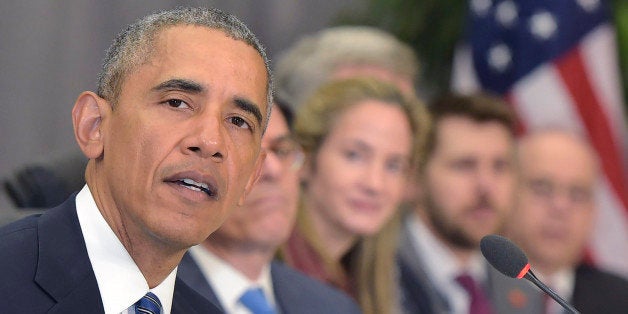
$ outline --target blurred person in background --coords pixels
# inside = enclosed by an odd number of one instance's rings
[[[512,205],[515,179],[514,162],[514,117],[508,106],[498,98],[480,94],[468,96],[448,95],[438,98],[428,106],[433,120],[422,162],[419,167],[419,182],[418,201],[404,216],[398,256],[404,310],[408,313],[470,313],[475,314],[492,312],[488,288],[488,267],[479,250],[479,242],[483,236],[499,231]]]
[[[269,313],[360,313],[357,304],[345,294],[291,269],[278,261],[273,261],[278,247],[286,241],[293,228],[296,216],[299,193],[299,180],[298,173],[303,161],[303,152],[291,133],[292,114],[287,106],[276,101],[268,125],[262,140],[262,147],[267,153],[260,177],[245,200],[243,205],[238,207],[219,229],[200,245],[192,247],[179,265],[178,274],[187,284],[208,299],[219,305],[227,313],[257,313],[247,300],[253,291],[262,297]]]
[[[340,288],[355,298],[361,306],[364,313],[398,313],[399,307],[394,258],[398,224],[396,213],[411,169],[418,159],[429,121],[424,108],[415,98],[406,96],[393,85],[369,78],[356,78],[331,82],[324,85],[299,109],[295,125],[295,135],[303,147],[306,155],[302,176],[302,194],[296,228],[282,252],[287,263],[311,276]]]
[[[372,77],[393,84],[404,93],[409,96],[416,96],[416,89],[419,82],[420,63],[412,47],[401,41],[392,34],[378,28],[370,26],[337,26],[327,28],[301,38],[279,56],[275,69],[275,78],[278,96],[284,99],[288,100],[296,109],[316,90],[323,84],[331,80],[355,77]],[[411,176],[405,187],[403,203],[416,203],[416,176]],[[413,169],[408,172],[417,172]]]
[[[297,108],[316,90],[323,84],[331,80],[361,76],[370,76],[396,85],[400,90],[408,95],[415,95],[415,86],[419,72],[419,63],[415,54],[411,47],[397,39],[394,35],[374,27],[364,26],[338,26],[325,29],[313,34],[305,36],[296,42],[279,56],[275,69],[275,75],[278,97],[285,100]]]
[[[539,278],[582,313],[626,313],[628,309],[628,281],[598,269],[583,262],[585,247],[591,235],[596,218],[595,197],[594,188],[599,177],[599,166],[595,151],[582,139],[571,133],[557,129],[543,129],[530,134],[520,140],[518,154],[518,163],[520,174],[516,204],[507,222],[505,232],[528,256],[531,267]],[[562,307],[551,299],[536,310],[529,313],[563,313]],[[526,282],[522,282],[522,289],[531,295],[543,293]]]

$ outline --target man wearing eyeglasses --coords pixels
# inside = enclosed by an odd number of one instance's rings
[[[590,237],[596,214],[594,195],[594,187],[598,178],[599,167],[595,153],[587,143],[573,134],[554,129],[538,131],[523,138],[519,143],[518,160],[520,175],[517,203],[510,216],[506,227],[507,235],[525,251],[536,274],[563,298],[570,301],[581,313],[626,313],[628,306],[628,282],[583,263],[584,248]],[[564,313],[559,304],[551,300],[535,313]],[[533,291],[528,294],[541,292]]]
[[[276,102],[266,132],[262,140],[262,147],[267,153],[260,178],[246,198],[220,228],[201,244],[190,249],[179,266],[178,275],[190,286],[202,295],[222,307],[225,312],[234,314],[245,313],[359,313],[358,307],[350,298],[339,292],[297,272],[277,261],[273,261],[277,249],[289,236],[295,221],[299,191],[299,180],[298,171],[303,161],[303,151],[292,137],[289,126],[291,115],[287,106]]]

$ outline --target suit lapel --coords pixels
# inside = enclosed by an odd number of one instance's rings
[[[401,302],[409,302],[416,306],[416,310],[422,313],[447,313],[449,307],[447,302],[437,290],[427,274],[421,260],[420,252],[417,252],[412,242],[412,236],[408,224],[404,223],[401,230],[399,243],[398,256],[400,279],[406,293],[401,297],[408,299]],[[412,219],[409,215],[404,219]]]
[[[38,236],[39,244],[38,267],[36,271],[35,280],[42,288],[54,298],[57,303],[49,313],[75,313],[82,312],[103,313],[104,311],[96,279],[91,266],[76,212],[75,195],[61,205],[49,210],[40,217],[38,224]]]
[[[221,305],[216,295],[198,266],[189,252],[186,252],[182,260],[179,265],[177,276],[183,280],[188,286],[207,299],[213,303],[220,306]]]
[[[177,277],[174,292],[171,314],[193,314],[197,313],[210,314],[219,314],[224,313],[223,309],[219,307],[217,302],[210,301],[206,298],[202,296],[193,289],[188,286],[181,278]]]
[[[299,302],[289,302],[292,300],[296,301],[300,299],[299,293],[303,293],[298,289],[294,289],[294,287],[291,287],[288,279],[284,278],[283,274],[280,270],[275,261],[271,262],[271,279],[272,281],[276,304],[279,309],[281,313],[298,313],[304,311],[300,307]]]

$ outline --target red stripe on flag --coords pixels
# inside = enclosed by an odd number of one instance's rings
[[[589,80],[580,49],[576,47],[555,62],[557,68],[564,82],[572,97],[581,118],[586,128],[593,146],[597,151],[601,160],[603,170],[620,202],[623,204],[624,211],[628,213],[628,202],[626,194],[627,187],[623,177],[624,172],[619,154],[618,146],[614,137],[610,129],[609,122],[595,93]]]

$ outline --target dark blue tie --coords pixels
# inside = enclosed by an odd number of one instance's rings
[[[145,296],[140,299],[135,305],[135,314],[162,314],[162,307],[161,303],[156,295],[149,291]]]
[[[271,306],[268,302],[261,288],[250,288],[240,297],[239,301],[246,307],[254,314],[276,314],[275,310]]]

